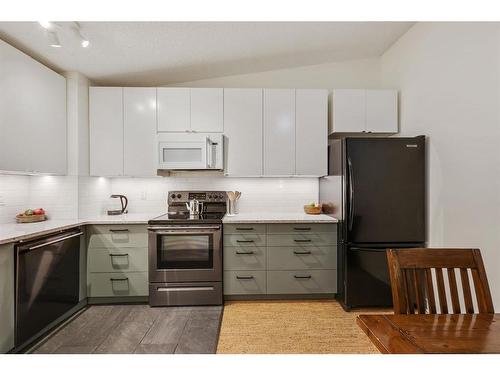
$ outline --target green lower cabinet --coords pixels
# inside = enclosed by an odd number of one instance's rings
[[[301,295],[330,295],[337,292],[337,229],[336,224],[312,224],[308,223],[288,224],[246,224],[244,225],[236,224],[224,225],[224,294],[228,296],[263,295],[282,296]]]
[[[337,275],[336,270],[295,270],[291,271],[267,271],[267,294],[332,294],[337,292]]]
[[[14,272],[15,268],[14,261],[14,250],[12,244],[0,245],[0,353],[5,353],[14,348],[14,340],[15,320],[14,311],[15,301]]]
[[[224,295],[247,295],[266,294],[266,271],[225,271],[223,284],[224,286]]]
[[[90,273],[88,277],[88,297],[129,297],[146,296],[149,294],[148,285],[148,272],[141,272],[119,273],[113,272],[115,273]]]

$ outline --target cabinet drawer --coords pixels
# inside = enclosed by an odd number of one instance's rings
[[[144,272],[148,271],[148,248],[117,248],[113,249],[97,248],[90,248],[88,252],[88,272],[122,272],[139,271]]]
[[[266,232],[266,225],[264,224],[256,224],[251,223],[247,224],[224,224],[223,226],[224,234],[232,234],[236,233],[239,234],[252,233],[256,233],[265,234]]]
[[[266,247],[224,247],[223,254],[224,270],[262,270],[266,269]]]
[[[337,287],[337,275],[336,270],[298,270],[294,271],[267,271],[267,294],[302,294],[325,293],[336,293]]]
[[[224,235],[224,246],[248,247],[252,247],[265,246],[266,244],[266,234],[255,234],[249,233],[251,234],[230,234]]]
[[[266,271],[225,271],[223,283],[224,287],[224,294],[227,295],[256,294],[266,294]]]
[[[141,247],[148,247],[148,238],[146,225],[115,225],[94,225],[89,227],[88,232],[88,240],[89,248],[108,248],[112,249],[116,248]]]
[[[318,233],[277,234],[267,235],[267,246],[284,246],[288,247],[293,246],[303,247],[316,246],[329,246],[337,244],[337,236],[336,232],[316,232]]]
[[[271,247],[267,253],[267,266],[269,270],[296,270],[319,269],[336,269],[337,259],[337,246],[321,247],[312,246],[307,248],[299,247]]]
[[[334,231],[336,233],[337,229],[336,224],[318,224],[314,223],[310,224],[304,223],[298,223],[294,224],[269,224],[266,231],[270,234],[274,234],[299,233],[306,233],[325,232],[329,233]]]
[[[148,289],[148,272],[137,272],[119,273],[92,273],[88,274],[88,297],[102,297],[125,296],[147,296],[149,292]]]

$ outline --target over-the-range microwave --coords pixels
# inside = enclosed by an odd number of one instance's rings
[[[222,170],[224,165],[223,160],[223,135],[210,133],[189,133],[185,134],[173,133],[158,133],[158,170]]]

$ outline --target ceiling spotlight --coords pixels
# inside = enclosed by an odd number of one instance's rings
[[[90,45],[90,41],[86,39],[83,39],[81,42],[81,46],[84,48],[86,48]]]
[[[52,47],[56,48],[60,48],[61,46],[58,36],[56,32],[48,32],[49,45]]]
[[[79,40],[80,42],[81,47],[85,48],[89,47],[90,43],[89,39],[82,33],[80,26],[78,22],[73,22],[72,24],[72,28],[75,34]]]
[[[44,28],[48,30],[52,29],[54,26],[52,22],[48,21],[39,21],[39,24]]]

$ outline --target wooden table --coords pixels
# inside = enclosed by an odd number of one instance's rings
[[[398,354],[425,353],[500,353],[500,314],[447,314],[440,315],[426,314],[416,315],[361,315],[357,317],[357,323],[382,353]]]

